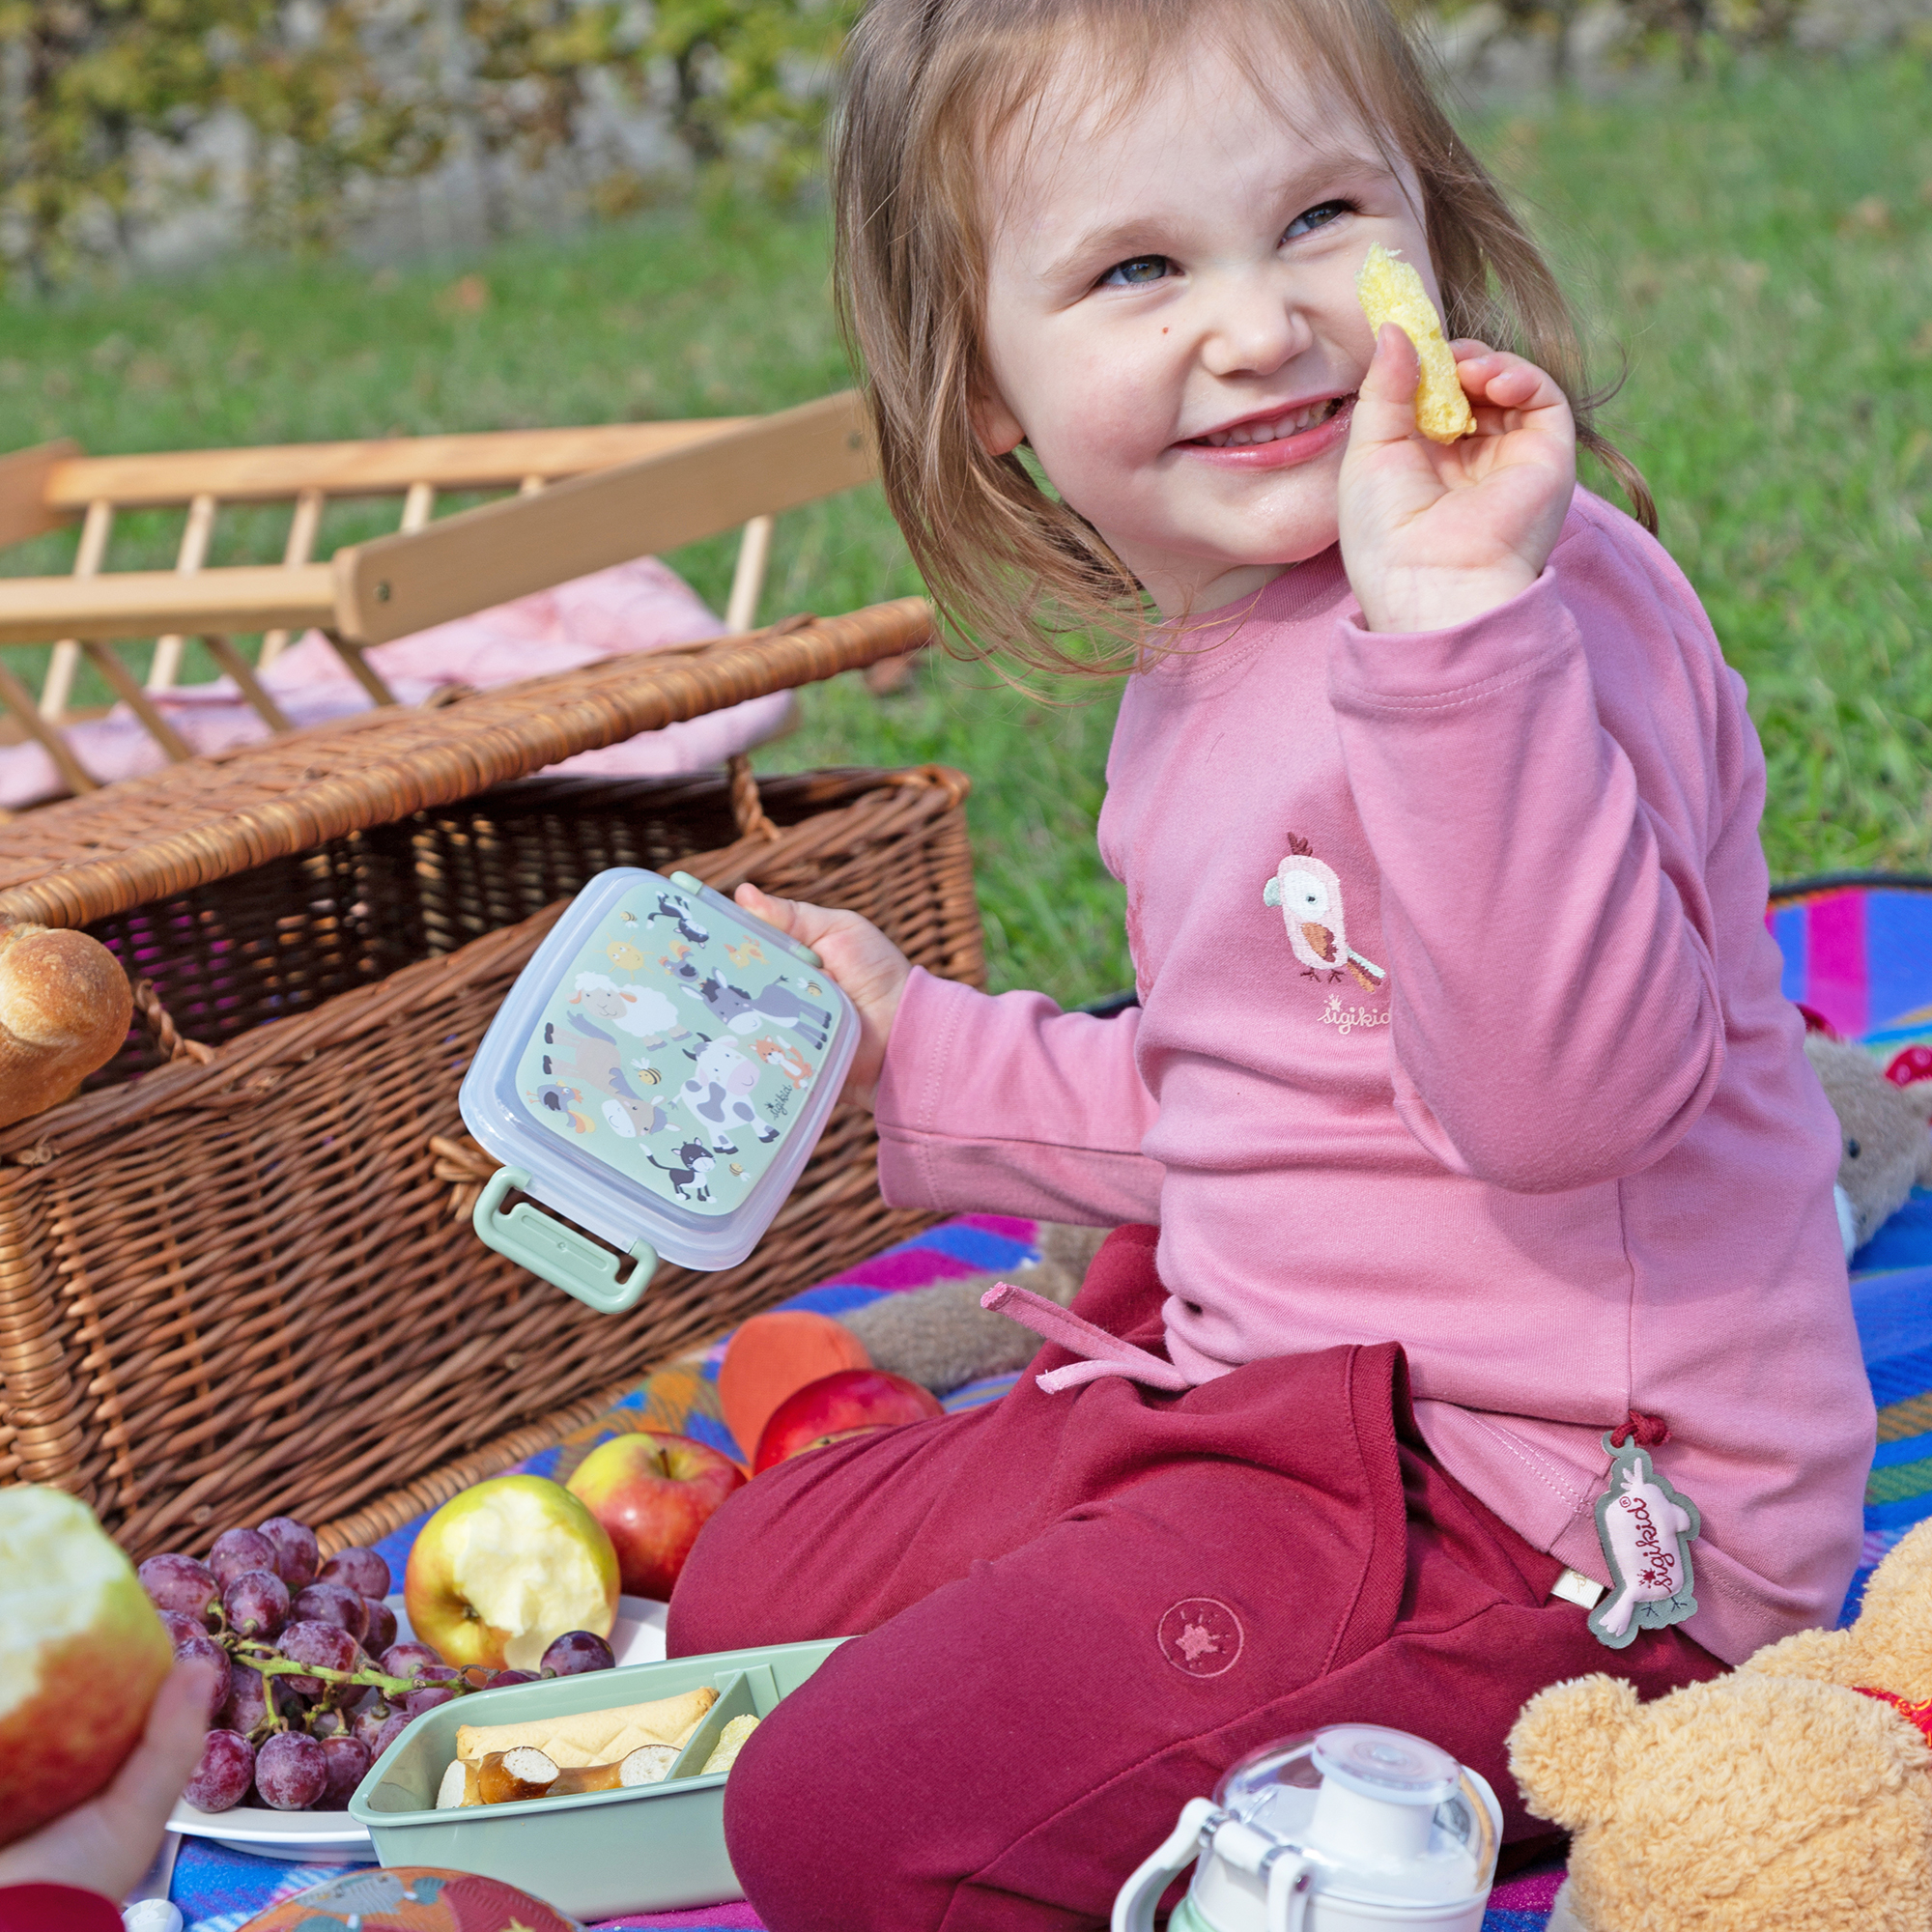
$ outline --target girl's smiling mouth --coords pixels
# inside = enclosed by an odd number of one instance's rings
[[[1346,440],[1355,399],[1352,392],[1273,412],[1259,412],[1173,445],[1176,449],[1221,466],[1246,469],[1288,467],[1314,459]]]

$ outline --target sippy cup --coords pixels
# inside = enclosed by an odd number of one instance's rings
[[[1130,1877],[1114,1903],[1111,1932],[1152,1932],[1154,1908],[1167,1886],[1193,1861],[1197,1866],[1187,1893],[1169,1922],[1174,1932],[1480,1932],[1496,1861],[1502,1814],[1486,1780],[1424,1740],[1384,1726],[1336,1725],[1271,1744],[1237,1763],[1223,1778],[1212,1802],[1197,1798],[1184,1806],[1173,1833]]]

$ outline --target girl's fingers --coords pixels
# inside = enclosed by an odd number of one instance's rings
[[[131,1825],[144,1831],[164,1821],[200,1758],[203,1749],[214,1667],[201,1659],[177,1663],[152,1704],[142,1739],[117,1774],[108,1791],[111,1804],[127,1809]]]
[[[1481,344],[1454,344],[1463,388],[1474,406],[1524,413],[1550,408],[1567,408],[1567,400],[1552,377],[1527,359],[1503,352],[1490,351]]]
[[[814,947],[833,924],[835,916],[810,903],[774,896],[748,882],[739,886],[734,893],[735,903],[806,945]]]
[[[1350,435],[1351,445],[1360,447],[1409,440],[1415,433],[1414,399],[1420,377],[1420,362],[1411,340],[1400,327],[1388,322],[1378,331],[1376,352],[1358,390]]]

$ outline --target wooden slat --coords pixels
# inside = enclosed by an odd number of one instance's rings
[[[230,639],[215,634],[202,634],[202,640],[220,668],[234,681],[244,699],[275,733],[295,729],[292,722],[258,680],[254,670],[235,648]]]
[[[71,792],[77,794],[98,790],[98,784],[78,760],[57,727],[42,716],[28,689],[4,664],[0,664],[0,701],[12,715],[24,734],[38,741],[49,756]]]
[[[219,503],[215,496],[198,493],[190,501],[177,561],[177,572],[185,577],[199,574],[205,562]],[[185,639],[179,632],[156,639],[146,687],[152,691],[167,691],[175,686]]]
[[[11,545],[59,527],[85,506],[85,500],[70,506],[56,505],[49,495],[52,478],[62,468],[79,459],[80,445],[68,439],[0,456],[0,546]]]
[[[755,421],[701,444],[554,485],[538,495],[487,504],[407,535],[401,534],[339,551],[335,557],[338,630],[344,638],[366,644],[382,642],[648,553],[658,553],[857,485],[873,474],[858,395],[847,392]]]
[[[333,631],[325,631],[325,636],[352,674],[379,707],[395,704],[397,700],[378,671],[368,662],[360,644],[343,638]]]
[[[206,493],[230,502],[279,500],[310,488],[331,497],[400,494],[419,480],[444,491],[516,487],[526,476],[565,477],[702,442],[739,427],[748,417],[708,419],[102,457],[74,456],[71,445],[56,445],[44,485],[45,514],[74,514],[99,497],[124,507],[179,504]],[[50,459],[30,450],[8,462],[35,456],[45,470]],[[0,540],[17,541],[0,522]],[[53,526],[43,522],[17,534]]]
[[[726,631],[736,633],[753,629],[767,570],[774,526],[773,517],[766,515],[752,518],[744,527],[724,614]]]
[[[66,716],[81,653],[78,639],[59,639],[53,646],[43,682],[39,706],[42,716],[58,724]],[[99,573],[111,536],[114,518],[113,506],[99,499],[88,505],[72,574],[77,579],[92,578]]]
[[[291,630],[334,622],[334,574],[327,563],[297,567],[239,566],[206,570],[189,579],[171,572],[112,572],[88,581],[70,577],[0,579],[0,643],[37,643],[83,634],[99,639],[150,637],[172,630],[246,634],[277,626]]]
[[[193,755],[191,749],[169,723],[110,644],[87,639],[82,641],[91,661],[122,700],[127,703],[172,762],[185,762]]]
[[[309,563],[325,508],[325,499],[319,491],[305,489],[297,494],[283,563],[290,567]],[[258,663],[259,668],[266,670],[275,662],[290,641],[290,633],[285,629],[270,629],[263,637]]]

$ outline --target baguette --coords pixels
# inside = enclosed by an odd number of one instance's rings
[[[1437,313],[1414,267],[1377,242],[1371,246],[1356,280],[1357,297],[1371,328],[1378,336],[1382,325],[1392,321],[1408,335],[1416,350],[1421,371],[1414,403],[1415,421],[1422,434],[1435,442],[1450,443],[1474,431],[1474,417],[1459,377],[1454,354],[1445,338]]]

